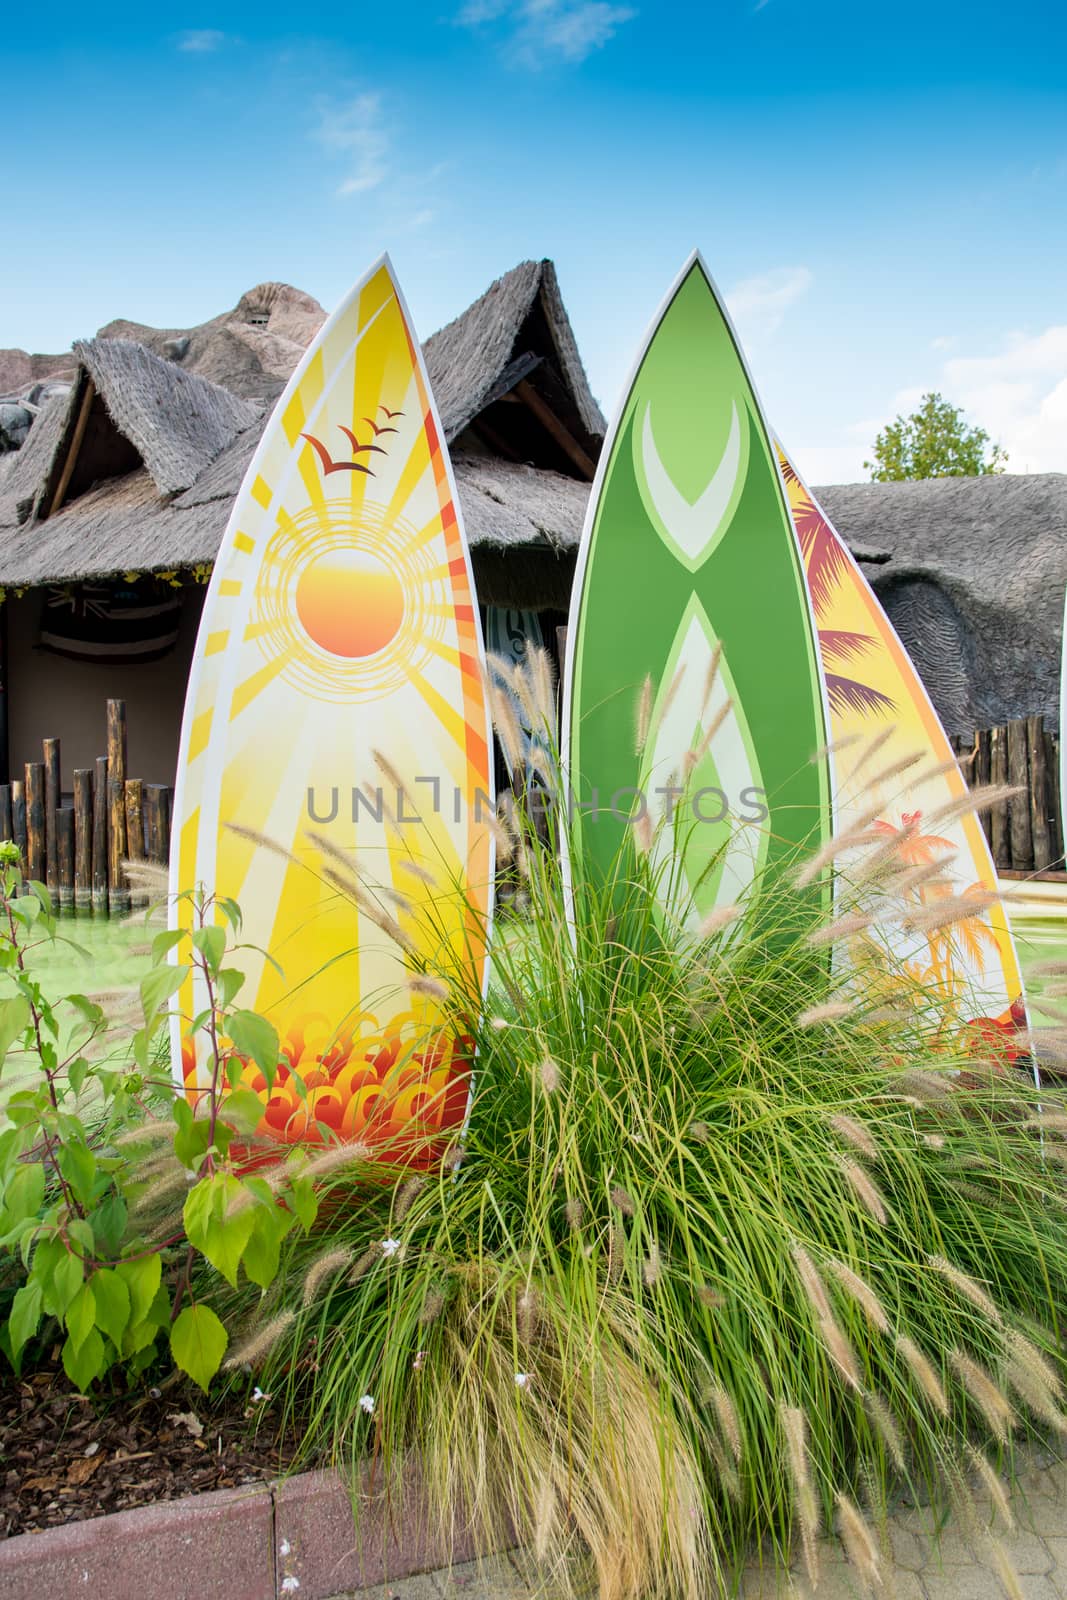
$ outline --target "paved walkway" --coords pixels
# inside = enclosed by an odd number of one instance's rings
[[[1004,1600],[1005,1593],[1018,1600],[1067,1600],[1067,1460],[1036,1456],[1021,1474],[1013,1502],[1017,1526],[1012,1532],[996,1528],[1018,1575],[1018,1591],[1004,1589],[991,1560],[976,1552],[952,1524],[935,1546],[925,1532],[924,1514],[914,1510],[900,1510],[889,1519],[884,1565],[884,1595],[902,1600]],[[473,1563],[357,1592],[359,1600],[536,1600],[555,1600],[551,1591],[528,1587],[515,1560],[502,1556],[483,1563]],[[746,1569],[740,1600],[813,1600],[813,1593],[800,1567],[781,1579],[755,1566]],[[817,1600],[855,1600],[863,1591],[835,1540],[823,1544]],[[349,1594],[335,1600],[357,1600]]]

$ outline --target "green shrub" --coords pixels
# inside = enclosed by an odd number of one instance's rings
[[[823,895],[786,874],[758,884],[751,902],[710,917],[699,937],[666,935],[648,831],[635,827],[607,885],[576,879],[572,930],[557,848],[539,841],[530,814],[517,815],[508,841],[519,892],[498,927],[467,1128],[424,1172],[349,1169],[332,1177],[319,1231],[287,1241],[282,1270],[262,1304],[232,1303],[247,1328],[235,1355],[301,1419],[309,1452],[325,1452],[358,1477],[366,1461],[399,1522],[416,1514],[411,1464],[445,1533],[469,1519],[486,1547],[510,1523],[558,1581],[578,1583],[590,1557],[605,1600],[708,1595],[757,1545],[783,1565],[799,1550],[815,1576],[818,1535],[836,1525],[860,1577],[875,1587],[884,1575],[876,1524],[896,1491],[953,1505],[976,1534],[984,1524],[971,1484],[998,1498],[1016,1439],[1034,1430],[1065,1431],[1059,1336],[1067,1289],[1062,1170],[1067,1120],[1044,1112],[1029,1077],[997,1056],[978,1057],[961,1011],[894,963],[870,918],[872,893],[887,908],[912,867],[874,840],[862,911],[842,891],[829,933]],[[461,1028],[480,1007],[459,969],[441,973]]]
[[[17,848],[0,845],[0,969],[6,976],[7,997],[0,1001],[0,1065],[18,1069],[0,1136],[0,1348],[18,1372],[28,1345],[60,1343],[66,1376],[83,1391],[115,1368],[134,1376],[152,1364],[163,1338],[177,1367],[206,1390],[225,1353],[229,1337],[210,1301],[210,1282],[198,1268],[205,1262],[236,1289],[239,1269],[263,1290],[274,1280],[283,1239],[296,1223],[310,1227],[318,1205],[302,1154],[268,1176],[243,1174],[229,1147],[246,1143],[261,1115],[259,1100],[236,1088],[245,1060],[253,1059],[268,1078],[279,1065],[278,1038],[269,1023],[235,1005],[244,978],[226,963],[229,939],[241,925],[236,906],[199,895],[186,895],[189,929],[157,934],[140,991],[142,1025],[118,1048],[104,1049],[107,1021],[102,1006],[78,993],[51,1002],[26,957],[35,946],[61,938],[46,887],[32,882],[24,894]],[[171,1000],[193,966],[202,984],[203,1008],[186,1026],[206,1042],[207,1078],[202,1091],[189,1098],[172,1085],[164,1037]]]

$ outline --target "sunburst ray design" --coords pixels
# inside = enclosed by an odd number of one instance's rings
[[[272,1092],[252,1065],[243,1078],[264,1100],[262,1131],[285,1141],[342,1137],[392,1141],[413,1121],[422,1132],[452,1124],[464,1113],[469,1077],[467,1040],[445,1036],[440,1006],[406,988],[403,951],[338,885],[330,850],[342,852],[372,898],[378,888],[403,893],[402,932],[428,962],[442,952],[476,963],[474,990],[483,977],[493,869],[484,801],[491,796],[490,733],[480,668],[484,656],[466,546],[456,512],[455,491],[417,344],[387,262],[368,275],[324,328],[278,404],[238,497],[208,593],[183,724],[171,881],[176,890],[199,885],[242,904],[245,940],[269,951],[276,963],[243,949],[244,1002],[268,1016],[278,1029],[285,1058]],[[374,763],[381,751],[408,794],[420,797],[419,821],[395,826],[396,798]],[[201,1081],[201,1064],[175,1024],[175,1065],[191,1094]],[[443,887],[432,889],[400,867],[406,857],[428,864]],[[190,980],[178,1000],[186,1019],[200,1009],[204,997]],[[371,471],[333,469],[357,456]],[[432,940],[422,913],[435,895]]]

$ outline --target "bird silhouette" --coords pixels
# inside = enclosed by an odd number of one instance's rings
[[[389,426],[378,426],[372,419],[364,417],[364,420],[373,431],[376,437],[382,434],[390,433],[397,434],[399,430],[397,428]]]
[[[399,410],[392,411],[383,404],[380,404],[379,409],[385,412],[387,419],[391,420],[396,417],[403,417],[404,413]]]
[[[353,431],[343,424],[339,424],[339,429],[349,438],[353,453],[369,452],[386,453],[384,447],[371,444],[360,444]]]
[[[301,437],[311,444],[319,457],[324,474],[328,475],[339,470],[360,472],[369,475],[373,475],[370,468],[360,463],[351,461],[337,461],[333,460],[328,450],[318,438],[306,433],[302,433]]]

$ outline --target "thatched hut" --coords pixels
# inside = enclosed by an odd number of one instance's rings
[[[270,283],[248,293],[233,312],[193,330],[154,330],[117,322],[64,358],[69,390],[46,402],[18,453],[0,458],[0,577],[9,727],[8,753],[0,720],[0,769],[38,759],[42,734],[61,736],[66,767],[87,766],[98,753],[103,702],[119,695],[130,707],[130,770],[153,782],[172,782],[185,684],[207,575],[271,403],[324,315],[314,300]],[[551,261],[516,266],[424,348],[453,461],[483,610],[508,633],[534,632],[554,647],[556,626],[564,622],[582,522],[606,424],[587,381]],[[1067,574],[1067,477],[1048,475],[823,488],[818,497],[863,564],[912,654],[952,734],[1035,712],[1056,716],[1063,593]]]
[[[48,402],[0,481],[0,583],[8,595],[3,610],[10,769],[17,777],[25,761],[39,759],[41,734],[61,737],[66,767],[88,766],[99,752],[102,709],[107,697],[125,698],[129,710],[130,768],[149,781],[171,782],[185,686],[206,581],[236,494],[282,380],[277,367],[298,360],[301,345],[269,327],[270,285],[245,297],[228,322],[218,319],[201,330],[143,330],[119,323],[72,351],[69,391]],[[428,369],[450,446],[482,605],[540,613],[549,644],[565,612],[584,509],[606,425],[588,385],[551,262],[523,262],[425,345]],[[231,378],[240,394],[204,375],[208,370]],[[319,322],[308,310],[301,331],[310,339]],[[234,320],[249,314],[266,318],[249,326]]]

